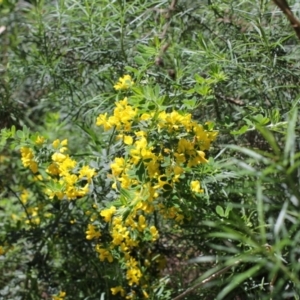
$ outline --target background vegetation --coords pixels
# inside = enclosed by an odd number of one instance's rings
[[[253,1],[216,0],[206,1],[81,0],[33,1],[1,0],[0,5],[0,73],[0,171],[0,299],[145,299],[300,299],[299,265],[299,119],[297,110],[299,99],[299,42],[285,15],[270,1],[261,0]],[[150,233],[138,230],[135,237],[140,244],[129,253],[139,264],[144,276],[139,283],[127,284],[123,252],[112,252],[115,262],[101,261],[95,247],[98,241],[110,243],[111,222],[104,222],[102,212],[114,205],[124,220],[135,210],[126,201],[133,198],[131,188],[112,189],[111,166],[117,157],[130,157],[130,145],[113,140],[117,133],[134,137],[134,131],[107,131],[96,125],[99,114],[113,115],[116,103],[126,97],[139,114],[150,113],[153,123],[135,123],[135,127],[148,132],[155,154],[165,147],[176,150],[177,137],[185,137],[195,144],[197,140],[181,127],[179,136],[158,129],[158,112],[189,114],[209,132],[218,131],[218,137],[204,150],[208,163],[186,168],[176,192],[160,193],[161,202],[169,209],[176,207],[176,217],[165,217],[155,207],[155,213],[146,215],[149,226],[155,224],[160,234],[156,241]],[[21,159],[20,149],[25,146],[35,152],[29,163],[36,162],[41,176],[45,176],[53,155],[63,144],[54,148],[53,141],[68,139],[68,154],[78,164],[73,173],[78,175],[82,166],[97,170],[90,184],[88,175],[78,183],[78,189],[89,183],[89,192],[75,200],[59,199],[57,193],[52,200]],[[129,90],[116,91],[113,86],[126,74],[130,74],[134,83]],[[130,174],[142,184],[147,179],[139,175],[148,162],[144,158],[144,163],[133,168]],[[201,181],[202,193],[193,193],[188,188],[190,181]],[[299,2],[291,0],[289,4],[295,16],[299,16]],[[87,238],[91,230],[90,224],[96,230],[91,239]],[[55,185],[56,174],[52,174],[51,184]],[[182,222],[174,220],[179,215],[184,216]],[[112,289],[122,285],[124,292]],[[120,212],[125,204],[130,210]],[[168,166],[166,160],[159,171]],[[161,183],[157,178],[149,181]],[[36,143],[42,136],[45,141]]]

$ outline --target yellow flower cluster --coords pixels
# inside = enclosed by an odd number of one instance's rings
[[[161,112],[145,113],[139,115],[137,110],[128,104],[128,98],[116,103],[117,108],[123,107],[123,110],[115,109],[114,114],[107,118],[107,114],[98,116],[97,123],[98,126],[103,126],[104,130],[108,130],[115,127],[119,133],[117,138],[122,137],[128,153],[127,158],[123,157],[116,157],[114,161],[111,165],[112,175],[115,182],[112,187],[117,189],[117,182],[119,182],[122,189],[128,189],[142,184],[131,175],[133,169],[142,165],[146,171],[146,177],[151,186],[148,186],[150,196],[148,200],[152,201],[155,198],[157,198],[160,192],[167,189],[173,189],[176,183],[179,183],[180,177],[184,172],[186,168],[192,168],[207,162],[204,151],[208,150],[212,141],[216,138],[218,132],[205,130],[203,126],[192,120],[191,114],[181,114],[176,111],[169,113],[162,111]],[[162,135],[167,135],[170,137],[167,141],[163,141],[159,146],[153,146],[156,142],[150,137],[151,133],[144,130],[131,130],[132,126],[139,129],[145,127],[145,121],[148,121],[149,127],[155,123],[158,130]],[[200,188],[200,181],[199,188],[195,188],[195,183],[191,183],[191,191],[198,193],[204,192]]]
[[[145,282],[151,290],[149,283],[144,277],[144,272],[150,267],[149,260],[158,263],[161,258],[157,255],[153,255],[154,257],[148,259],[143,255],[139,254],[143,248],[146,241],[154,242],[158,239],[159,235],[157,228],[153,225],[149,226],[145,215],[146,207],[142,205],[137,194],[135,202],[139,203],[132,212],[125,219],[119,214],[119,210],[115,206],[111,206],[98,212],[103,222],[109,227],[110,241],[101,243],[98,238],[102,236],[94,224],[89,224],[86,233],[87,240],[97,239],[95,249],[98,254],[100,261],[111,263],[115,261],[115,254],[118,253],[117,257],[117,261],[122,263],[121,267],[124,271],[124,276],[130,289],[128,293],[121,285],[110,289],[113,295],[119,294],[126,299],[136,299],[135,293],[134,289],[138,286],[143,286],[143,294],[145,299],[148,299],[148,294],[144,286]],[[151,251],[145,255],[150,255]],[[95,220],[94,216],[91,221]],[[125,209],[125,206],[120,209]]]
[[[132,80],[131,76],[129,75],[124,75],[123,77],[119,78],[118,84],[114,85],[115,90],[126,90],[130,88],[134,83]]]
[[[41,174],[36,177],[37,180],[42,181],[45,187],[45,194],[49,196],[50,200],[56,197],[60,200],[64,198],[70,200],[76,199],[85,196],[89,191],[89,185],[92,179],[96,174],[95,170],[86,165],[78,169],[77,162],[66,153],[68,150],[67,146],[68,142],[66,139],[62,141],[58,139],[51,144],[54,152],[51,156],[51,162],[46,168],[46,172],[49,176],[43,177]],[[33,173],[38,173],[38,165],[35,159],[35,155],[33,149],[26,147],[22,147],[21,150],[22,162],[25,167],[29,167]],[[35,143],[40,145],[44,142],[44,138],[39,136]],[[24,193],[21,197],[21,202],[26,203],[26,196]],[[77,171],[75,171],[75,167],[77,167]],[[82,186],[82,182],[86,183]]]
[[[33,150],[27,147],[23,147],[19,150],[21,151],[21,157],[22,163],[24,167],[29,167],[33,173],[37,173],[38,171],[38,165],[36,161],[34,159],[34,154]]]
[[[73,169],[77,166],[77,162],[64,153],[68,150],[67,147],[67,140],[59,141],[61,140],[55,140],[52,145],[56,152],[51,156],[52,162],[45,171],[52,176],[52,180],[57,184],[50,187],[50,186],[44,191],[51,199],[55,197],[59,199],[65,198],[69,200],[73,200],[85,196],[89,191],[89,184],[92,178],[96,174],[95,170],[90,168],[89,166],[82,166],[76,174]],[[85,179],[86,183],[83,187],[78,183],[81,179]]]
[[[173,220],[180,223],[184,218],[184,214],[180,206],[167,201],[166,195],[180,193],[180,189],[187,183],[186,187],[194,197],[203,192],[201,188],[200,181],[189,178],[190,170],[208,162],[205,156],[205,151],[209,149],[211,144],[217,136],[217,131],[205,130],[205,127],[192,120],[191,114],[186,113],[159,111],[148,113],[140,113],[138,109],[130,105],[128,97],[116,103],[116,107],[110,117],[107,113],[98,115],[96,124],[103,127],[104,131],[115,130],[117,140],[122,140],[124,144],[124,154],[115,158],[111,165],[111,177],[113,181],[112,187],[118,191],[118,186],[130,192],[130,197],[119,207],[111,206],[101,211],[102,222],[108,223],[111,241],[95,245],[101,261],[113,262],[115,253],[119,253],[117,258],[123,260],[122,264],[129,287],[148,285],[145,273],[149,265],[149,260],[142,260],[138,253],[142,251],[145,242],[154,243],[159,237],[159,231],[153,223],[153,215],[154,211],[164,218]],[[125,290],[121,285],[110,289],[113,295],[119,294],[127,299],[135,299],[134,290],[126,294]],[[126,89],[132,85],[131,79],[124,76],[114,88],[119,89]],[[98,238],[97,234],[90,230],[87,239]],[[144,299],[149,297],[147,291],[143,289]],[[127,210],[126,218],[122,217]]]
[[[107,117],[107,113],[99,115],[96,122],[96,125],[101,126],[103,126],[105,130],[108,130],[114,127],[118,130],[122,128],[126,129],[126,131],[130,131],[131,129],[131,124],[137,112],[132,106],[128,105],[128,102],[126,96],[123,100],[116,103],[116,109],[115,107],[114,112],[113,116]]]
[[[98,230],[97,231],[95,226],[91,224],[88,224],[88,228],[86,232],[86,238],[87,240],[98,239],[101,235],[101,234]]]
[[[158,232],[155,226],[151,226],[148,230],[147,226],[146,219],[143,215],[136,216],[130,215],[124,222],[121,216],[115,216],[116,208],[113,206],[103,210],[100,213],[106,223],[110,223],[110,229],[111,241],[109,247],[101,244],[96,244],[96,251],[99,255],[100,261],[104,261],[113,262],[114,258],[112,253],[115,249],[121,254],[124,260],[124,268],[126,271],[126,278],[129,286],[138,285],[142,277],[142,273],[141,268],[137,260],[132,255],[134,248],[137,252],[140,238],[139,233],[148,234],[152,241],[158,239]],[[89,224],[89,228],[93,228],[93,225]],[[115,294],[120,289],[116,289]],[[90,239],[89,235],[86,239]]]

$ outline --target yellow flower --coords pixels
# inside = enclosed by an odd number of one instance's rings
[[[59,151],[61,153],[63,153],[67,151],[69,149],[66,147],[61,147]]]
[[[63,300],[66,295],[66,292],[61,291],[58,296],[52,296],[52,300]]]
[[[58,148],[60,144],[60,140],[59,139],[55,139],[57,140],[53,141],[52,145],[54,149],[57,149]]]
[[[191,182],[190,186],[192,191],[196,193],[203,193],[203,191],[200,187],[200,183],[197,179],[196,181],[191,181]]]
[[[124,143],[128,145],[132,145],[133,143],[133,138],[130,136],[126,135],[125,137],[124,135]]]
[[[122,157],[116,157],[114,161],[115,162],[111,164],[111,168],[113,176],[117,176],[116,177],[120,175],[125,169],[126,162],[124,158]]]
[[[29,194],[28,190],[24,189],[22,192],[22,194],[20,196],[21,202],[24,204],[26,204],[28,200],[29,196]]]
[[[29,167],[33,173],[37,173],[38,171],[38,166],[36,162],[34,160],[34,154],[33,150],[27,147],[23,147],[20,149],[21,153],[21,157],[22,163],[24,167]]]
[[[158,239],[159,235],[157,230],[155,226],[151,226],[150,228],[150,232],[152,236],[152,241],[154,241]]]
[[[46,168],[46,172],[54,176],[59,174],[60,172],[60,171],[56,163],[51,163],[47,169]]]
[[[96,230],[95,226],[91,224],[88,224],[88,228],[86,232],[85,231],[86,235],[86,239],[89,240],[91,240],[95,238],[99,238],[101,235],[101,233],[100,232]]]
[[[101,114],[97,117],[96,124],[97,126],[101,126],[103,125],[105,131],[109,130],[110,129],[115,125],[112,121],[111,119],[107,119],[107,113],[103,114]]]
[[[137,263],[136,259],[135,259],[132,257],[130,257],[126,263],[126,267],[129,268],[135,268],[137,267]]]
[[[184,139],[180,139],[178,143],[178,153],[184,153],[191,154],[194,149],[194,144],[191,142],[183,138]]]
[[[60,143],[62,147],[63,146],[67,146],[68,144],[68,140],[66,139],[64,140]]]
[[[102,210],[100,213],[101,216],[104,217],[105,222],[110,222],[112,217],[116,210],[116,207],[114,206],[112,206],[108,209]]]
[[[64,158],[63,161],[59,163],[59,172],[61,176],[65,176],[69,175],[69,172],[76,166],[77,162],[69,157],[70,156],[65,156],[65,160]]]
[[[29,167],[33,173],[37,173],[38,171],[38,166],[36,162],[32,161],[31,160]]]
[[[67,156],[61,153],[56,152],[56,153],[53,154],[52,157],[51,157],[54,162],[58,162],[59,163],[63,162],[66,158]]]
[[[42,145],[44,143],[45,139],[43,136],[38,136],[35,141],[35,144],[38,145]]]
[[[24,167],[28,167],[29,166],[31,162],[34,157],[34,153],[33,152],[30,148],[26,147],[23,147],[20,149],[22,158],[21,159]]]
[[[119,78],[119,81],[114,86],[115,90],[125,90],[130,88],[134,83],[132,80],[131,76],[129,75],[124,75],[123,77]]]
[[[4,246],[0,246],[0,256],[5,254],[5,251],[3,247]]]
[[[147,132],[140,130],[142,131],[136,131],[134,132],[137,137],[147,137]]]
[[[124,98],[124,99],[118,102],[116,102],[116,107],[114,110],[114,115],[108,119],[115,124],[119,130],[120,127],[122,123],[124,127],[124,130],[129,131],[130,131],[131,127],[131,122],[134,118],[136,116],[137,112],[132,106],[128,105],[127,97]]]
[[[120,293],[123,298],[125,295],[125,290],[120,286],[116,286],[118,287],[114,287],[110,289],[113,295],[115,295],[119,293]]]
[[[134,284],[138,284],[140,279],[142,276],[142,274],[139,268],[135,267],[135,268],[128,269],[126,273],[126,278],[128,281],[128,283],[131,287]]]
[[[151,117],[152,116],[148,113],[144,113],[140,116],[140,120],[144,120],[145,121],[150,119]]]
[[[81,178],[86,177],[89,184],[91,182],[91,178],[96,174],[95,170],[91,168],[88,166],[84,166],[80,169],[79,174],[79,178]]]
[[[141,232],[147,227],[146,220],[144,216],[142,215],[140,215],[138,221],[138,230]]]
[[[99,257],[100,261],[105,261],[105,259],[109,261],[107,262],[112,262],[113,260],[113,258],[110,252],[106,249],[101,248],[100,245],[96,245],[96,250],[99,254]]]
[[[134,144],[135,147],[130,150],[131,160],[136,166],[141,159],[145,160],[149,160],[154,159],[156,158],[155,154],[151,152],[152,148],[148,146],[147,140],[145,137],[141,137],[141,139],[137,140]]]

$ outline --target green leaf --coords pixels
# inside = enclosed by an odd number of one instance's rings
[[[233,208],[231,203],[229,203],[226,208],[225,213],[225,217],[228,217],[230,212],[231,212]]]
[[[13,125],[11,128],[11,137],[15,137],[14,136],[16,132],[16,127]]]
[[[295,129],[297,118],[297,108],[294,108],[291,112],[290,118],[289,119],[288,126],[286,134],[286,139],[284,152],[284,156],[285,160],[288,160],[289,157],[292,152],[294,152],[295,134]]]
[[[197,83],[201,85],[205,83],[206,83],[206,79],[203,77],[197,74],[195,74],[195,77],[194,77]]]
[[[249,278],[250,278],[254,275],[260,270],[263,265],[262,261],[261,263],[256,265],[242,273],[234,276],[233,277],[231,281],[218,295],[216,299],[218,300],[220,299],[224,299],[227,294],[239,285]]]
[[[259,115],[253,116],[253,120],[260,125],[265,125],[269,123],[270,121],[271,120],[267,117],[265,117],[261,114],[257,114]]]
[[[221,206],[217,205],[216,210],[217,214],[222,217],[226,216],[225,215],[224,210]]]
[[[280,113],[278,108],[276,108],[271,111],[271,115],[270,118],[272,123],[275,124],[279,122],[280,118]]]
[[[141,56],[136,56],[134,59],[135,62],[140,65],[144,65],[147,64],[146,60]]]
[[[280,153],[280,149],[274,136],[268,129],[259,125],[256,125],[256,127],[261,134],[262,134],[265,139],[269,144],[273,150],[276,155],[279,155]]]
[[[137,49],[139,53],[141,53],[142,56],[146,58],[149,58],[156,55],[157,54],[157,50],[155,48],[139,44],[138,46],[137,44]]]
[[[19,130],[17,130],[16,134],[18,138],[22,139],[23,137],[24,139],[24,135],[25,136],[23,131]]]
[[[242,126],[239,130],[235,131],[231,131],[230,134],[235,135],[241,135],[245,133],[250,128],[246,125]]]

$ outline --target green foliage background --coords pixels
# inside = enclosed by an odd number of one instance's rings
[[[151,276],[163,278],[151,295],[152,299],[299,299],[299,164],[299,119],[297,110],[299,99],[299,42],[286,18],[272,2],[263,0],[251,1],[218,0],[210,1],[127,1],[85,0],[30,1],[2,0],[0,4],[0,38],[1,56],[0,101],[1,155],[0,242],[6,253],[0,257],[0,299],[50,299],[62,290],[66,291],[66,299],[119,299],[109,291],[116,281],[117,265],[100,264],[91,242],[87,240],[85,232],[91,217],[84,213],[93,209],[91,204],[95,199],[109,203],[116,199],[107,176],[112,161],[121,151],[118,145],[110,145],[103,131],[95,126],[96,117],[101,113],[112,112],[116,101],[122,98],[113,88],[119,77],[129,73],[141,87],[141,92],[135,91],[135,101],[144,96],[144,111],[154,110],[150,103],[153,99],[168,111],[176,110],[191,114],[201,124],[211,120],[219,132],[218,137],[206,155],[209,159],[200,182],[205,190],[202,201],[195,202],[185,199],[193,208],[193,215],[189,222],[184,222],[178,231],[167,225],[155,249],[166,257],[166,268]],[[68,138],[70,152],[78,161],[87,162],[101,170],[97,184],[100,191],[78,201],[54,203],[50,210],[56,217],[44,226],[24,227],[21,221],[11,217],[20,215],[24,210],[20,201],[22,187],[34,190],[33,202],[42,203],[46,196],[30,182],[20,159],[20,147],[32,143],[37,136],[36,132],[46,137],[50,144],[54,140]],[[290,1],[294,14],[299,17],[299,2]],[[72,219],[81,220],[70,225]]]

